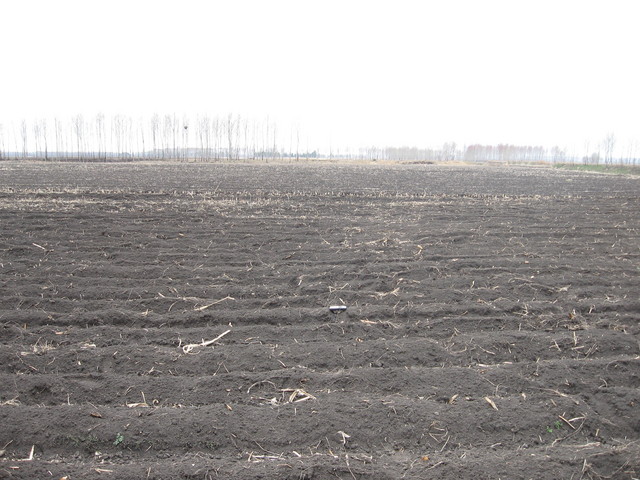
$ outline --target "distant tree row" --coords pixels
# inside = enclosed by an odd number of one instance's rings
[[[601,141],[592,146],[589,141],[585,146],[586,155],[578,155],[558,146],[549,147],[537,146],[525,146],[505,144],[491,145],[474,144],[458,148],[455,142],[444,143],[441,148],[420,149],[415,147],[388,147],[384,148],[372,147],[360,149],[360,158],[372,160],[415,161],[422,162],[451,161],[461,160],[467,162],[494,162],[507,163],[511,162],[554,163],[578,163],[611,165],[615,163],[634,165],[640,164],[640,142],[629,142],[625,149],[618,149],[616,155],[616,138],[614,134],[610,133]]]
[[[603,139],[592,148],[590,142],[587,142],[585,146],[588,153],[582,157],[582,163],[587,164],[600,164],[611,165],[617,162],[621,164],[630,164],[637,165],[638,161],[637,154],[638,146],[638,142],[630,142],[627,147],[626,152],[618,153],[617,158],[614,154],[617,142],[616,136],[612,133],[608,133]]]
[[[464,160],[469,161],[475,161],[482,160],[487,161],[510,162],[543,162],[547,161],[556,162],[562,162],[566,160],[566,152],[556,146],[549,149],[541,146],[521,146],[505,144],[500,144],[495,146],[487,145],[471,145],[467,147],[464,153]]]
[[[488,161],[503,162],[561,162],[566,160],[566,153],[558,147],[547,148],[540,146],[493,145],[479,145],[475,144],[460,148],[453,142],[446,142],[441,148],[421,149],[414,147],[393,147],[381,148],[371,147],[360,151],[365,158],[373,160],[419,161],[454,161],[459,160],[475,162],[484,162]]]
[[[585,154],[577,155],[560,147],[524,146],[506,144],[490,145],[474,144],[460,147],[454,142],[448,142],[437,148],[397,147],[367,147],[354,150],[327,146],[323,152],[317,146],[311,150],[306,139],[302,147],[300,128],[279,129],[277,124],[269,119],[259,120],[244,118],[239,115],[212,116],[202,115],[189,117],[169,114],[140,118],[122,115],[108,116],[99,114],[89,117],[78,115],[65,119],[41,119],[29,122],[25,120],[8,126],[0,124],[0,158],[91,161],[174,160],[204,161],[256,159],[263,160],[321,158],[379,160],[414,162],[462,161],[473,162],[572,162],[612,164],[616,162],[636,165],[640,144],[631,142],[625,150],[617,147],[616,137],[612,132],[599,142],[587,142],[584,147]]]
[[[109,117],[99,114],[89,118],[79,114],[67,120],[51,119],[42,119],[31,122],[24,120],[8,129],[0,125],[0,157],[52,159],[72,159],[88,161],[130,160],[134,159],[215,160],[261,159],[287,157],[308,157],[312,154],[301,150],[299,129],[289,132],[289,145],[285,148],[276,124],[268,119],[257,121],[230,114],[223,117],[213,117],[202,115],[190,118],[173,114],[160,116],[156,114],[146,119],[120,115]]]
[[[455,142],[446,143],[440,148],[395,147],[384,147],[382,148],[373,146],[360,149],[360,158],[366,159],[374,161],[379,160],[402,161],[409,162],[413,161],[418,162],[450,161],[459,159],[460,155]]]

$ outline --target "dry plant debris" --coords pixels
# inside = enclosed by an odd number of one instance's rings
[[[183,345],[182,349],[185,354],[189,354],[193,352],[196,348],[206,347],[213,344],[232,331],[229,329],[224,332],[215,338],[207,341],[203,340],[199,343]]]
[[[325,171],[314,165],[215,165],[198,163],[57,164],[1,161],[0,226],[0,446],[0,477],[41,478],[255,478],[457,478],[513,478],[532,471],[538,480],[640,479],[637,419],[639,354],[637,313],[640,222],[638,179],[559,173],[549,168],[442,167],[431,165],[353,167],[335,164]],[[326,307],[349,304],[349,315],[334,317]],[[116,432],[126,433],[126,442],[115,444]]]

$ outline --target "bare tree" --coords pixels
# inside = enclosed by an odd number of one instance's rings
[[[96,143],[97,155],[98,159],[106,159],[105,131],[105,119],[104,114],[98,113],[95,118],[95,125]]]
[[[553,163],[556,163],[564,161],[566,157],[566,152],[559,147],[558,146],[554,146],[551,150],[551,159]]]
[[[442,150],[442,159],[445,161],[451,161],[455,160],[456,154],[456,147],[457,147],[455,142],[447,142],[449,143],[444,143]]]
[[[613,132],[609,132],[605,137],[602,142],[602,147],[604,152],[605,160],[605,164],[610,165],[613,163],[613,153],[615,146],[616,142],[616,138]]]
[[[628,150],[629,148],[629,155],[628,162],[634,166],[637,164],[638,148],[640,144],[640,142],[636,140],[630,140]]]
[[[172,129],[171,134],[172,132],[173,155],[172,154],[173,158],[177,160],[179,158],[178,149],[178,134],[179,136],[178,130],[179,128],[177,120],[175,113],[172,118],[172,122],[171,125]]]
[[[183,118],[183,133],[182,148],[182,152],[183,160],[187,161],[189,157],[188,150],[188,138],[189,126],[186,118]]]
[[[261,155],[262,153],[262,158],[264,161],[267,148],[267,147],[269,139],[269,133],[270,125],[269,118],[268,115],[265,122],[265,126],[263,126],[262,150]]]
[[[233,117],[230,112],[227,117],[226,127],[227,129],[228,144],[227,159],[231,160],[233,156],[233,139],[235,124]]]
[[[242,120],[239,114],[236,116],[235,127],[235,160],[239,160],[241,152],[241,142]]]
[[[112,120],[111,125],[111,135],[114,141],[116,157],[120,160],[123,156],[124,150],[125,149],[124,142],[124,117],[120,115],[116,115]]]
[[[158,158],[158,138],[160,134],[160,120],[158,114],[154,113],[151,118],[151,128],[152,146],[155,158]]]
[[[170,157],[170,148],[173,128],[172,126],[173,124],[171,115],[165,115],[163,125],[163,158]]]
[[[274,161],[277,156],[277,126],[274,122],[273,131],[273,144],[272,155],[274,159]]]
[[[22,143],[22,156],[23,158],[27,158],[28,154],[28,141],[27,124],[26,120],[22,119],[20,126],[20,132]]]
[[[198,146],[199,153],[198,158],[202,161],[207,160],[209,153],[208,154],[209,147],[209,136],[210,130],[209,126],[210,120],[206,115],[202,116],[198,115],[196,119],[196,128],[195,132],[196,138],[196,143]]]
[[[40,125],[39,121],[35,120],[33,124],[33,130],[34,144],[36,156],[40,153],[40,144],[42,132],[41,133]]]
[[[48,161],[48,127],[47,120],[48,119],[44,118],[40,120],[40,127],[42,134],[43,143],[44,151],[44,159]]]
[[[249,120],[247,117],[244,122],[244,155],[245,159],[248,159],[250,155],[249,148],[248,132],[249,130]]]
[[[64,149],[63,143],[62,126],[61,122],[58,118],[54,118],[55,143],[56,156],[60,156]]]
[[[258,121],[255,119],[253,119],[252,124],[252,155],[252,159],[256,160],[258,153],[258,130],[259,126],[258,125]]]
[[[141,116],[138,120],[138,124],[137,126],[139,133],[140,144],[138,149],[137,156],[145,158],[147,154],[146,150],[145,135],[145,125],[144,121]]]
[[[84,130],[84,123],[83,116],[80,114],[73,117],[73,128],[76,138],[77,151],[76,151],[78,160],[81,157],[82,145]]]
[[[4,136],[4,128],[3,124],[0,124],[0,160],[4,158],[5,145]]]

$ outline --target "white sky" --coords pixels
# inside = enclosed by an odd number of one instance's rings
[[[386,1],[364,0],[173,0],[0,0],[0,68],[0,122],[9,123],[39,117],[106,114],[145,115],[170,113],[223,115],[230,113],[260,119],[270,116],[284,132],[296,123],[311,143],[339,146],[388,145],[440,146],[443,142],[536,144],[568,146],[600,141],[609,132],[614,132],[620,145],[640,138],[640,67],[638,63],[640,4],[637,0],[390,0]]]

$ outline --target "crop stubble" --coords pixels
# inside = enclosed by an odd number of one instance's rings
[[[214,165],[92,165],[0,163],[0,361],[0,475],[9,478],[441,478],[635,478],[639,477],[640,393],[638,183],[635,179],[525,168],[238,166]],[[327,306],[345,303],[349,310],[333,316]]]

